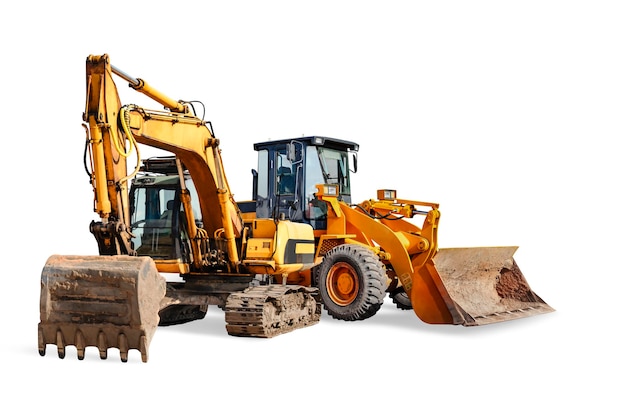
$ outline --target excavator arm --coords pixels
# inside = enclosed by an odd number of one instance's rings
[[[92,162],[91,177],[95,199],[95,210],[101,218],[101,223],[92,225],[91,229],[99,243],[101,254],[131,254],[128,191],[128,180],[138,172],[140,159],[138,143],[173,153],[190,174],[196,184],[203,184],[198,196],[205,230],[199,230],[193,221],[188,221],[188,232],[194,242],[204,237],[218,234],[228,243],[228,256],[233,270],[239,262],[235,240],[243,232],[243,223],[238,209],[232,197],[224,171],[219,146],[219,140],[215,138],[205,122],[191,113],[189,107],[166,96],[140,79],[135,79],[110,64],[108,55],[91,56],[87,60],[87,95],[86,108],[83,118],[88,127],[88,144]],[[168,111],[149,110],[135,105],[121,106],[113,74],[120,76],[129,82],[129,86],[162,104]],[[128,161],[131,156],[137,156],[137,164],[132,174],[128,175]],[[196,245],[194,262],[200,262],[199,245]],[[185,212],[192,216],[192,209],[187,205]],[[183,205],[188,204],[188,199],[183,199]]]

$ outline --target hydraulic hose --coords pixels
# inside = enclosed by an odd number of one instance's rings
[[[137,159],[135,168],[132,174],[128,175],[120,180],[119,183],[122,183],[128,180],[128,179],[136,176],[140,169],[141,160],[139,147],[138,146],[136,140],[129,127],[130,119],[130,112],[135,106],[123,106],[120,110],[120,121],[123,130],[130,143],[130,147],[128,151],[121,149],[119,141],[115,140],[113,141],[115,145],[116,149],[120,155],[126,158],[129,156],[133,148],[136,150],[137,155]]]

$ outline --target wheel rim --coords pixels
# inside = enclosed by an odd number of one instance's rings
[[[350,264],[343,262],[338,262],[331,267],[326,279],[326,287],[331,300],[338,305],[342,306],[346,306],[352,303],[357,297],[359,290],[358,276],[355,270]]]

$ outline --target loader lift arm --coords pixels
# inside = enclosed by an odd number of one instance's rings
[[[513,258],[517,247],[439,248],[437,234],[440,216],[439,204],[417,201],[396,199],[394,190],[378,190],[378,199],[367,200],[357,205],[350,205],[337,200],[336,196],[323,194],[324,186],[319,186],[317,196],[329,204],[329,227],[339,229],[348,225],[356,234],[357,241],[371,248],[375,248],[396,276],[409,297],[411,306],[417,316],[426,323],[473,326],[509,320],[554,311],[538,295],[533,292]],[[425,216],[421,228],[409,221],[417,214]],[[421,206],[427,210],[417,210]]]
[[[411,303],[417,316],[426,323],[435,324],[443,323],[454,324],[463,324],[474,321],[449,295],[432,264],[432,260],[438,249],[438,240],[437,236],[440,214],[437,203],[433,203],[405,200],[367,200],[355,206],[358,210],[332,196],[325,195],[321,185],[317,196],[328,203],[333,213],[329,221],[329,229],[340,217],[345,217],[345,223],[356,227],[362,233],[359,237],[370,247],[378,246],[383,253],[378,253],[389,262],[407,294],[418,302]],[[419,228],[414,224],[405,220],[404,217],[413,218],[416,213],[425,215],[423,226]],[[428,207],[427,211],[415,209],[417,207]]]

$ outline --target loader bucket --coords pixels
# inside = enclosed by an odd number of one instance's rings
[[[451,248],[439,249],[433,260],[436,270],[444,287],[453,303],[449,304],[450,309],[457,308],[452,314],[459,313],[463,318],[459,324],[466,326],[482,325],[537,315],[554,311],[549,305],[533,292],[513,258],[517,247],[478,247],[474,248]]]
[[[152,259],[147,257],[115,256],[69,256],[53,255],[48,260],[41,275],[40,322],[38,326],[38,337],[39,353],[45,356],[46,344],[55,344],[60,358],[65,357],[65,347],[72,345],[76,347],[78,358],[83,360],[86,346],[98,347],[101,359],[106,359],[108,347],[118,348],[123,362],[127,361],[129,348],[141,351],[142,362],[147,362],[149,344],[158,324],[160,304],[165,294],[165,279],[160,276]]]

